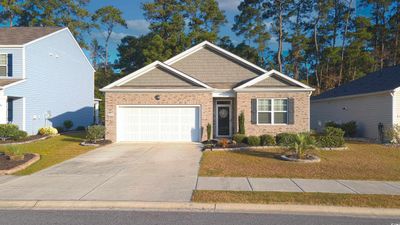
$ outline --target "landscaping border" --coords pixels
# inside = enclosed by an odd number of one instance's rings
[[[16,142],[4,143],[0,143],[0,146],[15,145],[27,144],[32,143],[43,140],[45,140],[52,137],[60,135],[58,134],[56,135],[50,135],[44,136],[40,138],[26,141],[20,142]]]
[[[40,160],[40,155],[35,153],[31,153],[35,156],[33,158],[23,164],[17,166],[11,169],[5,170],[0,170],[0,175],[9,175],[25,169],[35,163]]]
[[[211,149],[209,148],[204,148],[204,151],[241,151],[265,149],[277,149],[279,148],[286,149],[289,147],[281,146],[248,146],[246,147],[238,147],[224,148],[216,147]],[[317,148],[317,150],[328,151],[341,151],[348,150],[348,147],[346,146],[342,147],[333,147],[321,148]]]

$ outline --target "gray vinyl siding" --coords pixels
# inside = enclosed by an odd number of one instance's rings
[[[13,56],[13,64],[12,62],[13,68],[13,78],[22,78],[23,76],[23,48],[21,47],[19,48],[0,48],[0,53],[12,54]]]
[[[52,125],[53,127],[62,126],[64,120],[73,120],[74,127],[90,125],[93,121],[94,91],[94,71],[83,55],[79,47],[67,30],[65,30],[46,38],[26,46],[25,52],[26,64],[26,81],[8,88],[4,91],[6,96],[25,97],[25,130],[30,134],[35,134],[40,127]],[[48,111],[51,113],[51,118],[47,120],[44,118]]]
[[[395,91],[393,97],[393,123],[399,125],[400,125],[400,91]]]
[[[123,87],[191,87],[196,86],[188,81],[185,80],[179,77],[175,74],[164,69],[156,67],[157,68],[152,69],[144,74],[127,82],[120,86]]]
[[[333,121],[339,123],[347,122],[352,120],[357,122],[358,130],[358,136],[376,139],[379,137],[378,130],[378,123],[383,123],[386,128],[392,126],[393,117],[392,108],[392,97],[389,91],[386,93],[373,95],[359,96],[350,98],[334,99],[328,99],[321,101],[311,101],[311,128],[318,131],[322,130],[325,123],[329,121]]]
[[[263,73],[238,62],[237,60],[232,59],[206,47],[205,47],[179,60],[171,65],[173,67],[207,84],[212,87],[219,88],[231,88],[236,86],[240,83],[249,80]]]

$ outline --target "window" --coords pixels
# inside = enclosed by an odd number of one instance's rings
[[[8,55],[6,54],[0,54],[0,77],[5,76],[7,76],[7,68],[8,70],[7,66],[8,62],[7,61]]]
[[[287,124],[288,120],[288,100],[286,99],[257,99],[257,123],[260,124]]]

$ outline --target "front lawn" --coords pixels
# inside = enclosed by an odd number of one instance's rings
[[[46,140],[38,141],[33,143],[17,145],[18,148],[20,148],[21,152],[28,153],[38,153],[41,157],[40,161],[37,162],[28,168],[17,173],[14,175],[28,175],[56,164],[81,154],[90,151],[96,147],[85,147],[78,144],[84,140],[85,134],[83,131],[78,133],[73,133],[65,134],[47,139]],[[6,150],[6,146],[0,146],[0,151]]]
[[[383,195],[349,194],[318,193],[301,193],[279,192],[257,192],[223,191],[194,191],[192,198],[193,202],[212,203],[242,203],[265,204],[294,204],[317,205],[342,206],[359,207],[368,207],[391,208],[400,208],[400,196]]]
[[[381,145],[357,142],[352,142],[347,144],[350,150],[340,151],[316,151],[316,153],[321,159],[321,163],[314,163],[306,164],[283,161],[275,158],[282,153],[283,149],[273,149],[246,151],[238,151],[226,152],[222,151],[208,152],[204,153],[201,161],[201,165],[199,173],[200,176],[218,176],[241,177],[264,177],[287,178],[300,178],[333,179],[386,180],[400,180],[400,148],[394,148],[386,147]]]

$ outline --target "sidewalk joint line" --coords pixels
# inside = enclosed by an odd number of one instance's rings
[[[305,193],[306,191],[302,188],[298,185],[300,184],[298,184],[291,178],[289,178],[290,180],[291,181],[303,192]]]
[[[196,192],[198,185],[199,176],[197,176],[196,180],[195,189],[194,189]]]
[[[389,183],[385,181],[383,183],[388,185],[396,189],[400,190],[400,187],[397,186]]]
[[[362,194],[360,193],[354,189],[343,183],[338,180],[334,180],[337,182],[347,188],[354,192],[356,194]]]
[[[251,191],[255,191],[254,190],[251,184],[249,179],[248,178],[247,176],[246,179],[250,187]]]

